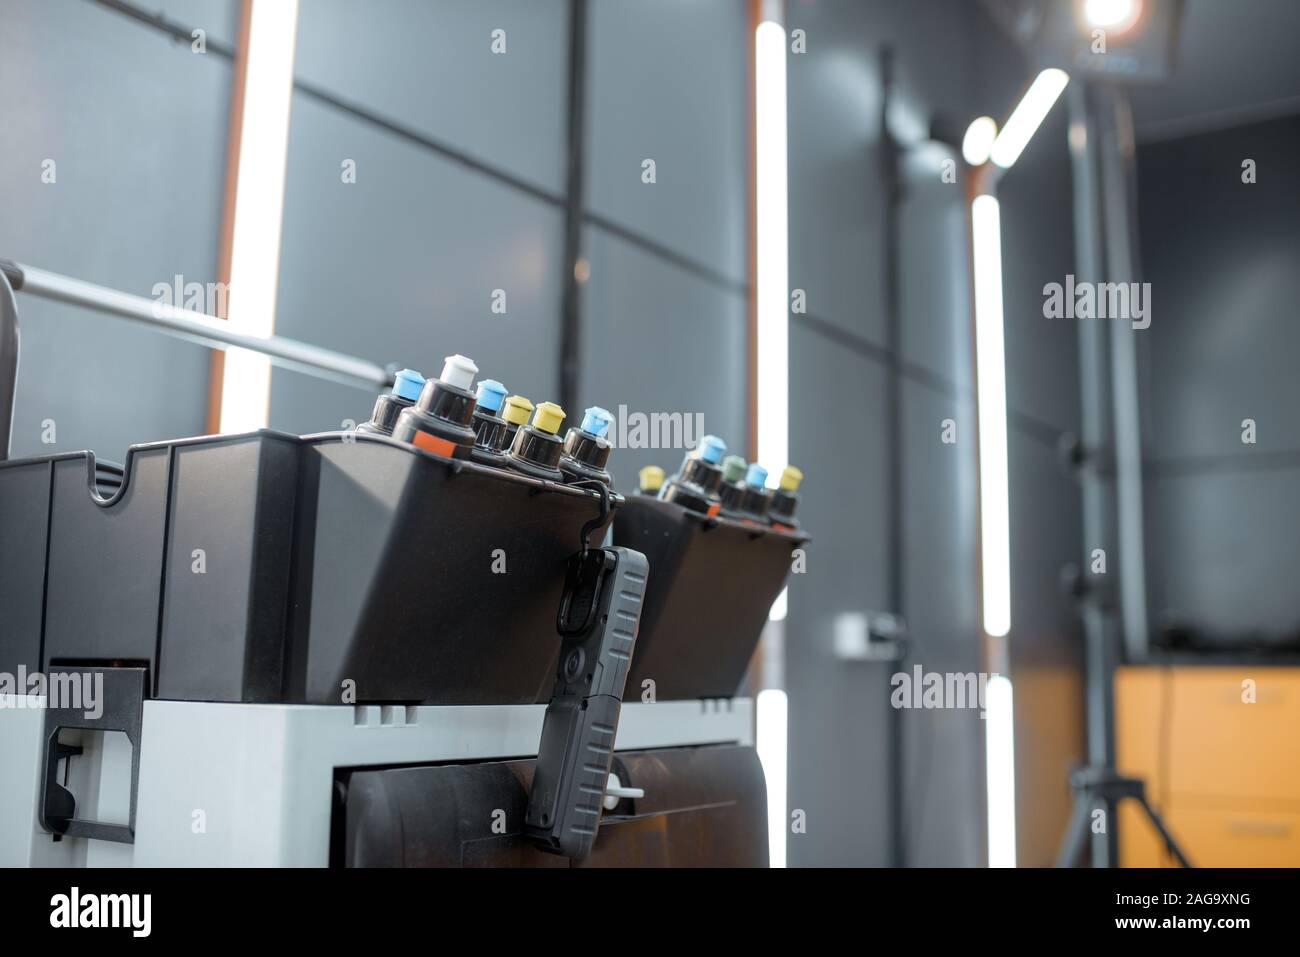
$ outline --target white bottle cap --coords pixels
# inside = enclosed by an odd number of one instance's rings
[[[439,378],[444,383],[468,391],[470,390],[475,376],[479,370],[473,360],[460,354],[456,354],[445,358],[445,363]]]

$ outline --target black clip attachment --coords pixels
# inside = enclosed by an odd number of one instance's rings
[[[598,515],[583,525],[580,532],[580,545],[583,555],[588,551],[590,537],[596,529],[604,527],[608,523],[611,510],[611,497],[610,490],[606,484],[600,481],[592,479],[586,479],[570,483],[571,487],[588,488],[597,492],[600,498],[600,511]]]
[[[88,716],[85,709],[90,703],[84,699],[72,707],[47,708],[45,715],[46,754],[39,813],[40,825],[58,837],[78,837],[133,844],[137,802],[143,703],[147,686],[146,669],[133,667],[50,669],[47,679],[51,696],[59,688],[70,688],[73,682],[92,682],[96,675],[102,675],[101,700],[96,703],[97,716]],[[92,731],[119,731],[125,734],[132,747],[130,811],[128,824],[122,825],[77,818],[75,795],[57,782],[59,762],[82,754],[82,748],[58,741],[60,729],[82,729]]]
[[[635,643],[648,571],[646,556],[628,548],[586,548],[570,559],[565,589],[556,622],[562,643],[555,685],[546,712],[525,824],[526,833],[545,850],[582,861],[591,851],[599,825],[628,670]]]

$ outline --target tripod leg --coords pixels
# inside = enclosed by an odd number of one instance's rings
[[[1087,840],[1089,831],[1088,824],[1093,803],[1088,794],[1080,793],[1076,798],[1058,854],[1055,867],[1062,868],[1074,867],[1078,860],[1083,847]]]
[[[1159,815],[1143,795],[1138,798],[1148,817],[1161,836],[1169,850],[1183,868],[1191,868],[1192,866]]]

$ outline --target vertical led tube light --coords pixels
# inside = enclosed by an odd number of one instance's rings
[[[755,102],[757,370],[757,459],[775,477],[789,462],[789,310],[786,33],[781,23],[764,19],[755,31]],[[780,621],[786,617],[787,601],[784,588],[770,609],[771,620]]]
[[[769,840],[769,866],[773,868],[786,868],[788,733],[788,699],[785,691],[774,688],[767,688],[759,692],[756,703],[756,746],[767,784]]]
[[[978,411],[983,603],[984,631],[995,638],[1005,636],[1010,628],[1010,580],[1008,459],[1000,220],[1000,205],[995,197],[985,193],[972,200],[972,232],[975,292],[977,391]]]
[[[298,4],[297,0],[251,0],[244,98],[236,187],[227,319],[241,332],[264,337],[273,334],[277,291]],[[225,433],[248,431],[266,427],[269,413],[270,365],[266,356],[232,348],[226,352],[223,370],[219,431]]]
[[[1016,867],[1016,836],[1013,692],[1011,681],[1004,674],[989,677],[986,689],[985,705],[988,858],[989,867]]]
[[[789,460],[789,328],[786,32],[781,23],[766,17],[756,26],[754,39],[755,107],[755,251],[757,439],[756,460],[765,465],[770,475],[779,475]],[[760,691],[756,703],[756,744],[767,782],[770,866],[786,867],[786,834],[788,703],[785,691],[770,687]],[[784,589],[769,613],[779,629],[787,609]]]
[[[789,337],[786,40],[784,27],[767,19],[758,25],[755,34],[756,255],[758,461],[766,466],[770,475],[778,475],[788,462],[788,408],[789,398],[788,341]]]

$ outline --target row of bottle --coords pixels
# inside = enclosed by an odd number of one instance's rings
[[[440,376],[426,380],[420,373],[406,368],[397,373],[390,392],[378,396],[371,419],[357,428],[361,432],[388,435],[448,458],[468,458],[481,464],[510,469],[536,478],[569,483],[595,480],[610,486],[612,482],[606,467],[611,448],[607,436],[613,416],[600,406],[586,409],[580,426],[571,427],[562,441],[558,433],[566,413],[557,403],[543,402],[536,406],[522,395],[508,395],[506,387],[496,380],[484,379],[471,391],[479,367],[470,359],[459,354],[447,357]]]
[[[748,464],[738,455],[726,455],[726,442],[715,436],[709,435],[702,438],[695,449],[687,453],[678,472],[666,481],[663,468],[653,465],[642,468],[639,473],[639,493],[672,502],[710,516],[718,515],[746,522],[788,530],[798,528],[798,522],[794,515],[799,500],[798,489],[803,477],[802,470],[789,464],[782,471],[777,489],[766,489],[768,471],[757,463]]]

